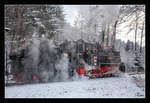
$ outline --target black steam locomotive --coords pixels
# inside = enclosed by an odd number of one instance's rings
[[[59,78],[61,78],[60,76],[60,72],[56,67],[57,64],[64,54],[67,54],[68,64],[67,72],[69,76],[68,78],[70,78],[74,76],[74,75],[76,71],[79,75],[83,74],[87,76],[86,72],[79,72],[83,69],[85,69],[85,64],[92,65],[96,67],[100,67],[100,71],[102,69],[101,68],[106,66],[110,66],[112,62],[118,65],[118,64],[122,71],[124,71],[124,67],[120,65],[121,62],[120,57],[120,53],[111,48],[106,50],[105,50],[101,47],[99,43],[87,43],[80,39],[80,40],[72,42],[68,41],[64,41],[64,42],[58,45],[53,48],[49,48],[49,46],[48,41],[44,41],[40,42],[39,47],[35,50],[31,47],[33,46],[28,46],[20,51],[11,53],[9,56],[12,62],[11,63],[12,66],[11,73],[13,76],[13,80],[15,80],[17,84],[18,83],[24,84],[25,83],[33,83],[48,82],[52,82]],[[97,58],[95,63],[95,57]],[[118,58],[115,57],[117,56]]]

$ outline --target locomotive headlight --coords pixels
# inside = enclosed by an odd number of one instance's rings
[[[66,53],[64,53],[64,56],[68,57],[68,54]]]
[[[112,60],[112,56],[109,56],[108,59],[111,60]]]

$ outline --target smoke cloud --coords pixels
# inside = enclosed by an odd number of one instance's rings
[[[64,54],[60,53],[56,50],[56,46],[54,45],[53,40],[48,40],[43,38],[43,39],[38,40],[37,38],[33,38],[33,42],[29,45],[27,47],[25,51],[25,57],[22,62],[23,66],[24,66],[23,71],[23,79],[24,81],[28,80],[32,80],[32,76],[35,75],[37,76],[37,82],[47,82],[60,81],[64,81],[68,80],[69,76],[68,69],[69,68],[68,64],[68,59],[67,54]]]
[[[62,54],[61,57],[61,59],[56,62],[56,69],[58,73],[57,78],[59,81],[63,81],[68,80],[69,76],[68,69],[69,68],[68,65],[69,67],[68,62],[67,54]]]

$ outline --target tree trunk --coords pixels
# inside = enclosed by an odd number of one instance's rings
[[[138,25],[137,20],[138,19],[137,16],[138,16],[136,11],[136,22],[135,20],[136,24],[135,28],[136,26],[135,31],[135,52],[136,50],[136,42],[137,30]]]
[[[14,52],[13,51],[15,47],[14,44],[13,40],[14,41],[16,37],[15,33],[16,33],[15,29],[13,29],[12,32],[12,40],[11,41],[13,42],[10,42],[11,47],[9,48],[11,48],[10,52]]]
[[[6,45],[5,50],[5,74],[7,71],[7,55],[8,57],[7,52],[6,46],[7,48],[7,42],[6,44],[5,47]]]
[[[24,18],[23,16],[25,8],[23,7],[21,6],[23,5],[20,5],[16,8],[18,9],[17,12],[17,20],[16,18],[17,22],[16,20],[17,24],[16,33],[17,37],[17,41],[19,41],[24,38],[24,32],[23,34],[24,30],[24,24],[23,26]],[[22,44],[20,43],[18,43],[17,45],[18,49]]]
[[[142,41],[143,37],[144,25],[144,21],[143,23],[141,32],[141,36],[140,47],[140,53],[142,53]]]
[[[107,48],[109,45],[109,26],[108,24],[107,33]]]
[[[112,37],[112,47],[114,47],[116,39],[116,28],[118,21],[119,20],[116,20],[114,25],[114,29]]]
[[[102,47],[104,47],[104,40],[105,34],[105,30],[106,29],[102,30]]]

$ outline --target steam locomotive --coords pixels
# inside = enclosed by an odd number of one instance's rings
[[[70,63],[73,64],[75,64],[73,68],[75,68],[75,71],[80,75],[86,76],[90,78],[94,78],[112,76],[116,74],[119,71],[125,72],[125,67],[124,63],[121,62],[120,53],[121,52],[116,51],[115,48],[104,48],[98,43],[90,43],[83,41],[85,40],[79,39],[81,40],[76,41],[73,48],[71,49],[75,48],[75,52],[70,52],[72,53],[70,57],[71,57]],[[88,68],[84,65],[92,66],[92,69],[88,70]],[[69,44],[71,43],[66,43]]]
[[[124,66],[122,62],[121,64],[120,53],[118,52],[112,48],[106,49],[102,48],[99,43],[87,43],[82,40],[82,39],[77,41],[72,42],[66,41],[60,44],[54,48],[49,48],[48,41],[46,41],[40,42],[38,55],[36,55],[36,52],[37,51],[33,50],[31,46],[27,46],[27,47],[21,50],[16,52],[12,52],[9,56],[12,62],[11,63],[12,66],[11,73],[12,74],[16,84],[21,83],[21,84],[30,83],[31,83],[52,82],[59,78],[61,78],[60,76],[60,72],[56,67],[56,66],[58,62],[62,57],[63,56],[67,57],[68,63],[68,67],[66,72],[68,73],[70,79],[72,77],[77,73],[80,77],[82,75],[86,76],[90,78],[99,77],[110,76],[114,74],[117,70],[118,69],[122,71],[126,71]],[[88,69],[84,66],[86,65],[90,65],[94,67],[90,70],[86,70]],[[9,85],[8,82],[7,85]]]

